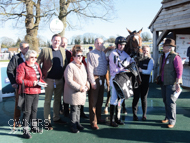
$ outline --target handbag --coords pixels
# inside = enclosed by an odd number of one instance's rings
[[[21,93],[19,95],[17,108],[22,111],[24,110],[25,100],[25,98],[26,94],[24,92],[25,88],[24,84],[24,80],[22,80]]]

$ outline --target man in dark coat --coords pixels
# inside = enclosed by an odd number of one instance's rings
[[[18,102],[18,98],[19,96],[17,92],[18,86],[18,84],[16,82],[16,69],[18,66],[20,64],[25,61],[25,57],[24,56],[26,52],[27,52],[29,48],[29,44],[26,42],[21,42],[20,45],[20,51],[21,49],[20,53],[19,53],[12,57],[8,65],[7,70],[7,75],[10,81],[13,88],[15,88],[15,104],[14,119],[14,124],[15,126],[15,122],[17,127],[21,125],[18,123],[20,115],[20,111],[21,110],[17,109]]]

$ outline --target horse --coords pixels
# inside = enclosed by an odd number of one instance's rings
[[[141,50],[142,44],[142,39],[140,35],[140,34],[142,31],[142,29],[137,32],[135,31],[131,32],[128,28],[127,31],[128,31],[130,35],[126,37],[127,44],[125,46],[124,50],[133,60],[134,58],[135,63],[131,64],[130,67],[131,72],[135,75],[135,78],[133,78],[133,84],[135,88],[139,88],[138,87],[141,83],[141,78],[138,68],[138,66],[137,66],[139,62],[142,57],[143,53],[142,55],[142,48]]]
[[[137,65],[139,60],[142,56],[142,48],[141,50],[142,44],[142,39],[140,35],[140,34],[142,31],[142,29],[137,32],[135,31],[131,32],[128,28],[127,31],[128,31],[130,35],[126,37],[127,44],[125,46],[124,50],[131,58],[135,58],[134,59],[137,63]]]

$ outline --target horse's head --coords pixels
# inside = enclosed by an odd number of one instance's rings
[[[133,57],[134,56],[141,52],[140,50],[139,50],[142,45],[142,39],[140,35],[140,34],[142,31],[142,29],[137,32],[135,31],[131,32],[131,31],[127,29],[130,35],[126,38],[127,42],[126,46],[125,47],[125,52],[126,52],[131,56]]]

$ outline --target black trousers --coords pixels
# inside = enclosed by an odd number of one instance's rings
[[[149,88],[149,76],[145,76],[141,75],[142,81],[141,85],[137,88],[133,90],[134,92],[134,96],[132,104],[133,116],[137,116],[137,110],[139,98],[141,98],[141,102],[142,106],[143,116],[146,116],[147,108],[147,99]]]
[[[71,105],[71,126],[74,128],[76,128],[79,123],[80,125],[80,111],[81,105]]]
[[[23,114],[23,127],[29,126],[30,123],[32,128],[32,122],[36,121],[34,122],[36,122],[37,113],[38,103],[39,98],[39,94],[26,94],[25,98],[25,102]]]

